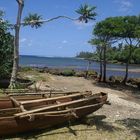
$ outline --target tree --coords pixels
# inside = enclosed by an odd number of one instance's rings
[[[96,23],[95,27],[93,31],[93,35],[95,35],[95,37],[99,39],[98,41],[102,44],[102,48],[103,58],[102,56],[103,62],[103,82],[106,82],[106,60],[107,62],[106,57],[107,47],[110,46],[110,45],[112,41],[112,39],[110,35],[110,31],[109,33],[111,27],[110,22],[109,22],[106,20]]]
[[[123,16],[122,25],[123,25],[121,29],[122,29],[120,33],[119,32],[118,37],[121,37],[123,40],[124,38],[124,40],[127,45],[128,51],[129,49],[128,55],[126,59],[127,60],[126,63],[126,73],[124,78],[123,83],[126,83],[128,76],[128,67],[132,57],[133,51],[134,53],[135,47],[137,47],[139,45],[140,41],[140,16],[125,16],[124,18]]]
[[[140,16],[127,16],[121,17],[121,16],[119,17],[113,17],[107,18],[104,20],[96,24],[93,34],[94,34],[98,37],[102,37],[106,43],[105,44],[103,54],[104,52],[104,80],[105,80],[106,62],[106,47],[111,44],[117,41],[118,40],[122,40],[123,44],[124,44],[128,47],[127,48],[126,50],[128,51],[126,59],[126,73],[123,82],[126,83],[128,75],[128,66],[132,57],[132,55],[136,47],[139,46],[140,40]]]
[[[92,39],[88,42],[92,45],[96,45],[96,50],[98,55],[99,54],[98,58],[99,56],[100,65],[100,70],[99,83],[102,79],[102,70],[103,72],[102,67],[103,63],[102,65],[102,61],[103,55],[102,57],[103,53],[103,43],[101,39],[99,38],[95,38],[93,39]]]
[[[0,55],[1,53],[0,60],[0,79],[10,78],[10,76],[12,69],[12,62],[14,62],[10,59],[13,57],[13,45],[14,47],[13,41],[13,37],[8,31],[9,25],[8,27],[8,23],[7,21],[5,22],[0,22]],[[0,20],[2,20],[3,16],[4,12],[3,14],[3,11],[0,11]]]
[[[17,75],[18,70],[19,58],[19,35],[21,23],[21,18],[24,5],[24,0],[16,0],[18,4],[18,8],[17,21],[15,25],[14,26],[15,30],[14,45],[14,52],[13,67],[11,76],[10,85],[11,88],[15,88],[16,87]]]
[[[62,18],[64,18],[72,20],[77,20],[87,23],[90,19],[94,20],[94,19],[96,15],[95,11],[94,11],[96,7],[91,7],[87,5],[81,6],[76,12],[81,15],[80,16],[78,19],[73,19],[69,17],[65,16],[58,16],[47,20],[43,20],[41,16],[37,14],[29,14],[29,16],[24,18],[24,22],[21,22],[21,18],[24,5],[24,0],[16,0],[18,4],[18,8],[17,21],[15,25],[14,26],[15,30],[15,34],[14,49],[14,56],[13,67],[12,74],[11,78],[10,85],[11,88],[15,88],[16,86],[17,77],[19,56],[19,34],[21,25],[25,26],[30,25],[32,27],[36,27],[34,28],[42,27],[40,26],[44,23],[50,22],[57,19]]]

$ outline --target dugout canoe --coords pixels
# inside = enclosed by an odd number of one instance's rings
[[[33,109],[27,110],[22,110],[19,108],[7,109],[1,109],[0,112],[0,137],[12,135],[15,135],[19,133],[28,132],[47,128],[51,127],[55,125],[61,124],[71,120],[75,120],[85,116],[92,113],[100,108],[106,103],[107,99],[107,95],[108,94],[100,92],[102,93],[95,94],[91,94],[87,96],[83,96],[79,98],[69,100],[70,98],[71,97],[65,98],[61,103],[61,101],[54,104],[49,105],[45,105],[39,106]],[[31,101],[25,102],[26,101],[22,102],[25,103],[30,104]]]

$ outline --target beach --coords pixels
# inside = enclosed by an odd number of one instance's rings
[[[22,138],[25,139],[32,139],[36,138],[38,140],[55,140],[53,139],[60,140],[66,139],[69,140],[86,140],[84,139],[93,140],[120,140],[125,140],[129,139],[134,140],[139,140],[140,136],[140,92],[139,90],[126,87],[109,86],[109,85],[102,83],[98,83],[93,80],[88,80],[81,77],[68,77],[52,75],[47,73],[28,72],[23,76],[33,79],[37,79],[36,87],[43,89],[58,89],[66,91],[80,91],[91,90],[93,93],[104,92],[108,93],[108,100],[112,105],[104,105],[102,108],[83,119],[79,121],[70,123],[70,129],[68,124],[52,128],[53,129],[48,129],[42,132],[28,134],[13,139],[18,140]],[[34,88],[34,85],[31,86]]]

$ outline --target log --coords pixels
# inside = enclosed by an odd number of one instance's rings
[[[61,99],[69,98],[73,97],[82,96],[89,94],[91,95],[91,92],[89,92],[81,93],[83,92],[75,94],[65,96],[55,97],[44,99],[30,100],[26,101],[22,101],[19,103],[23,105],[24,104],[36,103],[43,102],[56,100]]]
[[[37,112],[44,111],[49,109],[53,109],[59,107],[70,105],[78,103],[87,101],[92,100],[98,97],[96,96],[92,96],[94,97],[90,97],[86,98],[73,101],[68,102],[55,105],[45,107],[41,108],[35,109],[28,111],[23,112],[15,114],[14,116],[18,117],[23,115],[30,114]]]

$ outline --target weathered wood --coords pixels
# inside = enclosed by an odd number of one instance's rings
[[[23,115],[29,114],[37,112],[44,111],[49,109],[53,109],[59,107],[70,105],[78,103],[87,101],[92,100],[98,97],[96,96],[92,96],[94,97],[89,97],[77,100],[73,101],[70,101],[68,102],[55,105],[44,107],[36,109],[35,109],[28,111],[23,112],[15,114],[16,117]]]
[[[11,89],[13,90],[9,89],[5,89],[1,91],[0,92],[1,93],[6,93],[4,94],[15,93],[22,93],[20,94],[24,93],[22,94],[27,93],[32,93],[45,92],[63,92],[63,90],[52,89],[48,90],[39,90],[39,91],[27,89]]]
[[[15,110],[9,112],[5,114],[1,114],[0,121],[0,137],[15,135],[23,132],[26,133],[26,132],[35,131],[42,129],[53,127],[53,126],[64,123],[68,121],[75,120],[79,118],[83,117],[92,113],[102,107],[102,105],[106,102],[107,98],[107,94],[103,93],[99,93],[96,97],[92,94],[89,99],[89,97],[85,97],[86,100],[82,99],[83,100],[79,100],[80,102],[71,104],[73,102],[69,102],[69,100],[64,103],[71,103],[64,106],[60,107],[61,110],[59,112],[58,107],[49,110],[43,109],[43,111],[38,111],[30,110],[34,112],[33,113],[28,111],[26,111],[26,113],[17,117],[13,114],[19,114],[18,112],[21,110],[13,111]],[[38,109],[40,109],[40,102],[39,104]],[[45,107],[52,107],[50,106],[46,106],[45,104]],[[66,108],[66,107],[68,107],[67,111]],[[42,108],[44,105],[41,106],[41,107]],[[75,101],[79,99],[75,98],[77,99]],[[54,103],[55,105],[57,104],[55,103]],[[19,118],[22,117],[24,118]]]
[[[41,91],[38,93],[39,92],[35,93],[25,93],[21,94],[21,93],[16,94],[12,93],[14,94],[7,94],[10,96],[18,96],[31,95],[43,95],[48,94],[49,96],[50,92],[51,91],[45,92],[41,92]],[[69,94],[80,93],[80,91],[75,91],[63,92],[65,91],[59,92],[54,92],[56,91],[50,93],[53,94],[67,94],[65,95]]]
[[[90,105],[80,106],[82,107],[71,108],[59,111],[48,111],[50,112],[46,111],[48,112],[35,113],[33,114],[34,116],[41,115],[54,115],[58,114],[65,113],[72,111],[75,111],[79,109],[83,109],[91,107],[100,106],[98,105],[102,105],[105,103],[103,102],[99,103]],[[24,118],[29,116],[27,115],[29,114],[20,116],[20,118]]]
[[[50,101],[62,99],[75,97],[79,96],[83,96],[89,94],[90,95],[93,93],[89,92],[83,92],[85,93],[82,92],[80,93],[69,95],[57,97],[55,97],[44,99],[31,100],[25,101],[21,101],[20,104],[26,104],[33,103],[37,103],[41,102]]]
[[[10,97],[10,98],[14,104],[20,108],[22,112],[26,111],[23,105],[18,101],[14,98],[12,97]]]

